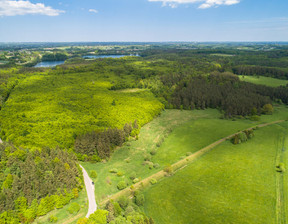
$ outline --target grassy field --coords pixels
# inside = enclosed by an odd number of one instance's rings
[[[78,219],[83,217],[87,214],[88,208],[88,203],[86,191],[84,188],[79,194],[79,198],[71,200],[72,201],[61,209],[57,209],[48,213],[47,215],[40,217],[39,217],[32,223],[35,224],[49,224],[49,217],[53,216],[58,218],[57,222],[53,222],[59,224],[65,224],[63,223],[70,224],[76,224]],[[79,204],[81,206],[79,212],[76,214],[69,214],[68,209],[71,205],[71,203],[75,203],[74,202]]]
[[[261,128],[255,132],[255,137],[247,142],[239,145],[234,145],[227,141],[217,147],[200,159],[183,169],[179,171],[171,177],[164,179],[157,184],[151,187],[145,191],[146,202],[145,205],[145,212],[152,217],[157,224],[168,223],[258,223],[276,223],[276,215],[278,212],[276,200],[276,175],[281,175],[275,171],[277,161],[276,160],[278,150],[282,145],[283,136],[287,136],[288,125],[286,121],[284,124]],[[288,189],[282,187],[285,196]],[[287,163],[287,156],[283,156],[284,162]],[[286,140],[284,149],[288,146]]]
[[[115,152],[109,161],[102,163],[93,164],[89,163],[81,163],[89,173],[94,170],[99,174],[95,181],[95,191],[97,204],[101,202],[108,196],[118,192],[117,185],[122,180],[127,182],[128,186],[133,184],[129,177],[134,173],[139,180],[143,179],[151,175],[164,168],[166,165],[174,163],[189,154],[195,152],[208,145],[220,139],[243,129],[254,126],[261,123],[265,123],[277,120],[287,119],[287,109],[281,106],[275,109],[274,115],[269,115],[261,116],[261,120],[257,122],[246,119],[239,119],[235,121],[219,119],[220,113],[216,110],[198,110],[190,111],[168,110],[164,111],[161,116],[157,118],[142,128],[140,134],[138,141],[131,141]],[[109,172],[111,169],[116,169],[121,175]],[[146,157],[150,157],[149,162],[143,162]],[[156,155],[149,156],[151,151],[155,151]],[[156,168],[152,167],[156,164]]]
[[[268,86],[275,87],[283,85],[287,85],[288,84],[288,80],[283,80],[269,77],[259,76],[260,77],[254,76],[241,76],[243,75],[239,76],[239,77],[241,81],[250,82],[256,84],[264,85]]]

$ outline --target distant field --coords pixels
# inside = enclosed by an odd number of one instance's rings
[[[131,173],[135,172],[137,178],[143,179],[157,172],[167,165],[175,162],[186,156],[188,152],[195,152],[208,145],[220,139],[243,129],[254,126],[257,124],[269,122],[277,120],[287,119],[288,117],[286,108],[283,106],[275,109],[274,115],[269,115],[261,116],[260,122],[253,122],[247,119],[233,121],[219,119],[220,113],[216,110],[209,109],[205,110],[184,111],[176,110],[166,110],[157,118],[142,128],[140,134],[138,141],[131,141],[115,151],[110,160],[104,163],[90,164],[92,163],[81,163],[89,173],[93,170],[96,170],[98,174],[95,184],[96,199],[97,203],[101,202],[107,196],[118,192],[117,185],[121,180],[125,180],[129,186],[133,184],[130,178]],[[157,153],[150,158],[151,162],[146,162],[145,167],[143,164],[145,159],[154,149]],[[108,171],[114,169],[123,173],[121,177]],[[153,164],[158,164],[160,168],[153,168]],[[149,169],[149,165],[152,165],[151,169]]]
[[[243,81],[250,82],[255,84],[264,85],[268,86],[275,87],[283,85],[287,85],[288,84],[288,80],[283,80],[269,77],[259,76],[260,77],[254,76],[245,76],[239,75],[240,80]]]
[[[286,121],[284,124],[261,128],[255,131],[255,137],[247,142],[239,145],[234,145],[228,141],[220,145],[195,162],[183,169],[177,172],[174,176],[164,179],[144,192],[146,201],[144,209],[146,213],[154,219],[156,224],[173,223],[184,224],[188,223],[203,224],[241,223],[266,224],[281,223],[275,221],[285,219],[285,213],[283,216],[283,211],[285,211],[285,205],[276,203],[276,198],[281,190],[281,186],[277,185],[277,175],[282,175],[276,172],[275,168],[279,161],[276,161],[278,153],[282,153],[282,161],[287,164],[287,153],[288,145],[287,139],[284,145],[286,151],[282,152],[283,142],[284,136],[288,137],[287,132],[288,125]],[[288,193],[287,188],[282,186],[284,195]],[[287,181],[287,173],[283,179]],[[285,200],[280,197],[280,201]],[[286,207],[288,202],[286,197]]]

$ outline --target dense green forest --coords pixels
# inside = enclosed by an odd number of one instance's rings
[[[55,50],[29,47],[30,54],[15,48],[3,52],[2,58],[9,60],[9,64],[4,64],[0,70],[0,136],[4,143],[0,145],[0,223],[28,223],[56,208],[61,208],[72,199],[78,197],[78,192],[83,188],[82,173],[77,163],[81,161],[97,162],[108,161],[115,151],[129,140],[137,140],[142,126],[159,116],[164,109],[201,110],[208,108],[215,108],[219,110],[222,119],[236,119],[259,120],[263,114],[272,114],[276,104],[288,104],[288,86],[283,85],[274,87],[255,84],[239,80],[239,76],[264,76],[284,80],[288,80],[288,51],[285,46],[272,48],[259,45],[249,46],[249,50],[241,50],[242,45],[213,46],[185,44],[181,45],[156,45],[151,46],[138,45],[115,46],[107,52],[106,46],[93,46],[94,54],[114,53],[121,54],[139,53],[142,57],[125,57],[117,59],[108,58],[104,59],[86,60],[80,57],[92,49],[79,46],[66,46],[62,48],[55,44]],[[155,223],[143,213],[142,207],[144,198],[143,194],[136,191],[132,201],[123,198],[119,201],[112,201],[88,219],[83,219],[80,223],[92,223],[101,218],[104,223]],[[30,67],[37,58],[28,55],[38,55],[39,51],[42,55],[42,61],[68,60],[63,65],[52,68],[36,68]]]
[[[78,197],[78,192],[83,188],[82,173],[77,163],[77,159],[73,153],[62,150],[58,148],[52,149],[46,147],[39,150],[29,150],[16,147],[8,143],[0,144],[0,154],[1,158],[0,169],[1,173],[0,178],[1,191],[0,192],[0,223],[27,223],[31,222],[38,216],[44,215],[56,208],[61,208],[72,199]]]

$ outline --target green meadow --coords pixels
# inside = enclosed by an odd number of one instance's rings
[[[277,175],[283,175],[287,181],[287,173],[280,174],[276,171],[276,167],[280,161],[278,158],[281,153],[282,162],[287,164],[287,150],[288,142],[286,141],[288,124],[286,122],[276,125],[269,126],[255,130],[255,137],[245,143],[234,145],[229,141],[227,141],[218,146],[204,156],[185,168],[177,172],[172,176],[164,179],[157,184],[149,188],[144,191],[146,200],[144,208],[145,212],[154,219],[156,224],[169,223],[238,223],[269,224],[278,223],[278,217],[283,217],[283,212],[287,206],[288,201],[284,201],[284,197],[280,198],[281,203],[277,202],[278,194],[287,195],[287,185],[277,186]]]
[[[130,177],[133,176],[141,180],[161,170],[166,166],[174,163],[184,158],[188,155],[199,150],[208,145],[220,139],[244,129],[255,126],[255,125],[288,118],[286,107],[280,106],[275,108],[274,115],[262,115],[260,121],[252,121],[248,119],[242,119],[230,120],[220,119],[221,114],[216,110],[211,109],[203,110],[184,111],[176,110],[166,110],[158,117],[151,122],[142,127],[138,140],[132,140],[128,142],[122,147],[117,149],[109,160],[101,163],[91,164],[93,163],[81,163],[89,173],[93,170],[97,171],[98,176],[95,180],[95,187],[96,201],[99,203],[109,196],[119,192],[117,185],[119,182],[124,180],[129,187],[133,183]]]
[[[288,84],[288,80],[283,80],[270,77],[260,76],[245,76],[239,75],[239,77],[241,81],[250,82],[256,84],[269,86],[273,87],[277,87],[282,85],[286,85]]]

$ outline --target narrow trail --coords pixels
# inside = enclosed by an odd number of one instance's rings
[[[286,224],[286,220],[285,203],[285,195],[284,176],[283,172],[276,172],[276,224]],[[285,149],[285,135],[281,136],[279,134],[279,137],[276,146],[277,147],[275,163],[275,167],[279,165],[280,163],[284,163],[284,154],[283,156]]]
[[[251,130],[255,128],[261,128],[267,126],[284,122],[286,120],[280,120],[272,122],[258,125],[248,128],[230,135],[219,140],[203,148],[189,156],[177,162],[172,165],[173,171],[175,172],[181,169],[194,161],[218,145],[229,139],[235,135],[240,133],[245,130]],[[151,179],[154,179],[159,180],[163,178],[168,174],[162,170],[152,175],[133,185],[133,190],[143,188],[147,186],[149,186]],[[128,187],[113,195],[111,195],[106,198],[100,202],[101,206],[105,205],[110,199],[114,200],[118,198],[123,195],[128,195],[131,193],[131,189]]]
[[[87,218],[93,213],[97,210],[97,206],[95,198],[94,187],[93,183],[92,185],[92,181],[89,177],[88,174],[84,168],[80,165],[81,168],[83,172],[84,180],[85,185],[88,198],[89,202],[88,212],[86,216]]]

